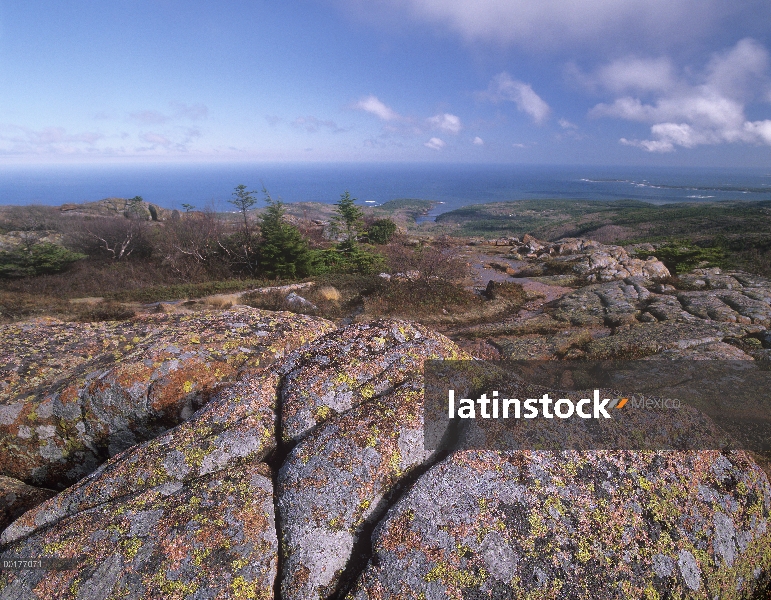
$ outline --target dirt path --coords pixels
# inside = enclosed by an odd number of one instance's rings
[[[489,263],[496,263],[504,267],[508,266],[515,272],[527,266],[527,262],[510,259],[504,256],[489,255],[481,252],[471,252],[468,256],[472,274],[473,287],[477,289],[486,287],[489,281],[504,282],[512,282],[520,284],[526,292],[534,296],[542,296],[542,298],[528,302],[523,308],[527,311],[537,310],[545,304],[559,298],[572,291],[574,288],[546,284],[527,277],[515,277],[498,268],[491,267]]]

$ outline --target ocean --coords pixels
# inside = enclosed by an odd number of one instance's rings
[[[641,167],[613,167],[399,164],[216,164],[101,166],[0,166],[0,204],[34,204],[55,205],[93,201],[112,196],[129,198],[139,195],[149,202],[168,208],[181,208],[184,202],[199,208],[211,207],[217,210],[232,210],[227,201],[236,185],[243,184],[258,191],[265,187],[273,197],[288,202],[309,201],[335,203],[346,189],[361,204],[375,205],[397,198],[417,198],[438,202],[433,215],[470,204],[523,199],[579,199],[600,200],[631,199],[654,203],[688,202],[714,200],[771,200],[771,169],[760,170]]]

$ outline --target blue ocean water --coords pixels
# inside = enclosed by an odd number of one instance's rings
[[[0,204],[43,204],[48,205],[99,200],[110,196],[130,198],[140,194],[146,201],[168,208],[181,208],[183,203],[223,210],[233,209],[227,202],[235,186],[242,183],[257,191],[265,186],[272,196],[288,202],[312,201],[334,203],[346,189],[361,203],[377,204],[399,198],[418,198],[440,202],[432,213],[436,214],[469,204],[522,199],[589,199],[599,200],[632,199],[655,203],[709,200],[771,200],[771,170],[745,170],[646,167],[604,167],[404,164],[222,164],[99,166],[0,166]]]

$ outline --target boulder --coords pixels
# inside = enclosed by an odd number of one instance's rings
[[[248,372],[263,369],[302,344],[334,328],[333,323],[320,319],[241,307],[235,310],[187,314],[154,314],[119,323],[66,323],[50,320],[0,326],[0,336],[5,342],[0,359],[5,382],[0,395],[0,473],[36,485],[59,489],[76,482],[108,458],[141,441],[154,438],[190,416],[220,388],[231,384]]]
[[[311,433],[294,448],[280,470],[276,490],[282,526],[283,571],[281,580],[282,596],[285,600],[328,597],[346,581],[345,577],[360,552],[360,535],[374,519],[379,518],[387,505],[385,501],[401,481],[431,458],[423,448],[423,391],[418,381],[400,386],[390,393],[360,405]]]
[[[28,510],[36,506],[55,495],[56,491],[30,486],[18,480],[0,475],[0,531],[4,530],[8,525]]]
[[[641,358],[666,351],[683,351],[693,347],[725,341],[730,339],[741,338],[755,331],[754,326],[742,326],[737,324],[696,321],[692,323],[671,322],[643,324],[630,327],[613,335],[591,341],[586,347],[586,358],[593,360]],[[730,355],[725,359],[732,359]]]

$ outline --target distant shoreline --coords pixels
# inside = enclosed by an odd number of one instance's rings
[[[233,188],[242,183],[259,192],[265,186],[271,195],[288,203],[305,202],[335,203],[346,189],[363,205],[378,205],[398,198],[417,198],[443,203],[442,213],[467,205],[512,200],[554,199],[567,200],[610,200],[627,199],[660,204],[704,200],[771,200],[771,171],[759,169],[681,169],[654,167],[613,167],[462,165],[232,165],[205,164],[189,166],[169,165],[38,167],[0,167],[0,205],[42,204],[47,206],[97,201],[109,197],[143,197],[146,201],[168,209],[182,209],[183,202],[201,209],[210,207],[224,211]]]

